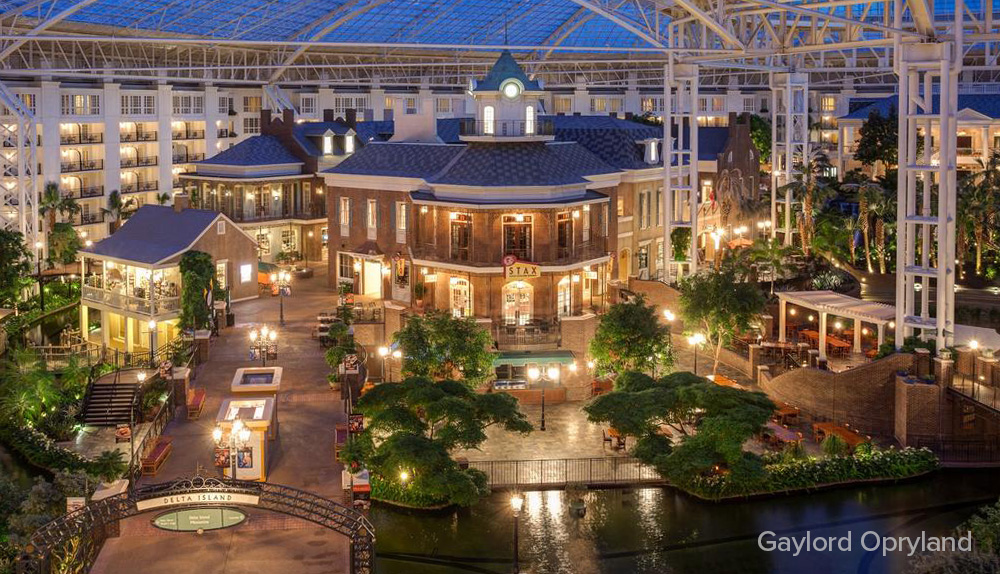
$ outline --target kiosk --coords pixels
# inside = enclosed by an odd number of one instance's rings
[[[216,452],[217,465],[222,467],[224,476],[230,477],[233,466],[230,449],[236,448],[235,478],[242,480],[265,481],[267,477],[268,448],[270,441],[277,437],[277,423],[274,397],[236,397],[223,400],[217,418],[217,426],[222,429],[224,437]],[[250,431],[248,440],[243,443],[229,439],[232,432],[233,424],[238,418]]]

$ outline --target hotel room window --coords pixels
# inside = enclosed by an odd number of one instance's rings
[[[367,201],[366,220],[368,229],[376,229],[377,227],[378,212],[377,211],[378,207],[377,200],[373,199],[368,199]]]
[[[486,106],[483,111],[483,131],[484,135],[493,135],[495,132],[495,110],[493,106]]]
[[[587,243],[590,239],[591,223],[591,210],[589,205],[584,205],[582,208],[582,240]]]
[[[350,198],[342,197],[338,199],[340,204],[339,215],[339,222],[341,226],[350,226],[350,218],[351,202]]]
[[[562,212],[557,214],[557,235],[558,257],[559,259],[571,256],[573,248],[573,221],[570,212]]]
[[[354,153],[355,149],[355,136],[351,135],[345,135],[345,146],[344,148],[345,154],[350,154]]]
[[[520,214],[503,216],[503,240],[504,254],[510,254],[516,256],[519,260],[532,261],[532,216]]]
[[[328,135],[322,137],[323,145],[323,155],[329,155],[333,153],[333,137]]]

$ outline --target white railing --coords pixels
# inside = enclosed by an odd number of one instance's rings
[[[82,286],[82,300],[103,304],[115,308],[142,314],[155,315],[177,312],[180,308],[180,297],[157,297],[152,300],[129,295],[116,291],[110,291],[91,286],[86,285]]]

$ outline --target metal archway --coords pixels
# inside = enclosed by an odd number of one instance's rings
[[[50,522],[38,530],[32,537],[26,553],[18,559],[17,570],[18,574],[50,574],[58,563],[73,562],[83,572],[88,572],[100,550],[106,529],[123,519],[168,508],[203,507],[207,504],[259,508],[298,517],[335,531],[350,539],[351,574],[372,574],[374,570],[374,529],[370,522],[359,512],[333,501],[299,489],[283,485],[196,476],[165,483],[146,485],[87,505]]]

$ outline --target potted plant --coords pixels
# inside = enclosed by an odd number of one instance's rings
[[[427,290],[426,286],[423,282],[419,282],[414,284],[413,291],[414,296],[416,300],[416,307],[422,309],[424,303],[423,299],[425,295]]]

